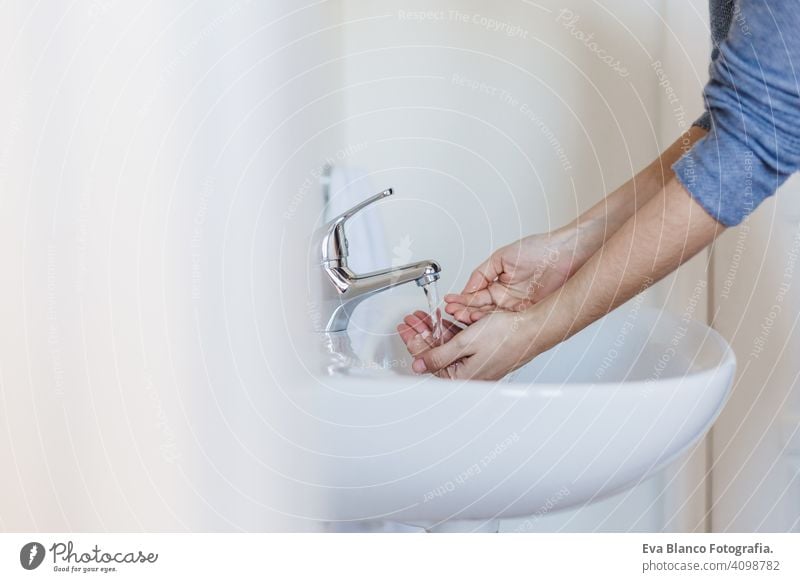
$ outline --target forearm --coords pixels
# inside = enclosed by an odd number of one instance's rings
[[[698,140],[707,133],[703,128],[693,127],[669,147],[655,160],[631,179],[581,215],[564,228],[576,233],[577,241],[574,271],[581,267],[610,237],[614,235],[631,216],[656,196],[674,176],[671,166]]]
[[[528,327],[533,335],[529,342],[533,356],[561,342],[637,294],[645,287],[662,278],[711,243],[724,227],[710,216],[686,191],[674,176],[666,182],[665,186],[621,226],[598,252],[591,257],[560,290],[529,310],[525,317],[530,319]]]

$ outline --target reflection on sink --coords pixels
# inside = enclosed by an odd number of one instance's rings
[[[311,387],[298,393],[298,405],[319,421],[312,442],[302,444],[306,451],[314,451],[318,485],[324,493],[323,518],[331,521],[388,519],[413,523],[528,516],[563,509],[614,494],[637,483],[670,462],[701,438],[721,410],[730,388],[735,367],[732,351],[718,334],[702,324],[685,322],[669,314],[632,301],[498,383],[450,381],[411,373],[409,356],[393,329],[404,314],[420,307],[419,296],[388,294],[363,303],[350,322],[350,333],[354,351],[365,364],[342,375],[317,377]]]

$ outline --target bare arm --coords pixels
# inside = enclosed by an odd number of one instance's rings
[[[724,227],[710,216],[685,190],[673,173],[663,187],[624,223],[590,259],[555,293],[521,313],[494,312],[456,335],[447,343],[417,355],[413,367],[416,372],[438,372],[450,366],[449,376],[457,378],[497,379],[574,334],[640,292],[643,285],[659,280],[711,243]]]
[[[446,312],[462,323],[473,324],[495,310],[519,311],[541,301],[559,288],[639,209],[650,201],[674,175],[671,169],[672,164],[699,139],[706,134],[704,129],[693,127],[648,166],[630,180],[568,225],[549,233],[532,235],[498,249],[485,261],[475,269],[462,292],[445,296]]]
[[[562,288],[560,292],[547,298],[527,315],[536,331],[529,343],[533,351],[532,357],[569,337],[639,293],[643,288],[663,278],[706,247],[724,230],[724,226],[711,217],[687,192],[673,175],[661,190],[625,223],[607,242]]]
[[[615,234],[635,212],[646,204],[663,189],[668,180],[674,176],[671,166],[700,139],[706,135],[707,131],[699,127],[692,127],[664,151],[661,155],[627,182],[582,214],[574,221],[563,228],[576,230],[579,241],[576,250],[576,270],[586,262],[608,239]]]

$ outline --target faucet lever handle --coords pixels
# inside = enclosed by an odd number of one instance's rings
[[[378,193],[368,198],[331,220],[325,228],[325,232],[322,243],[322,261],[325,262],[342,260],[348,256],[348,244],[344,228],[345,222],[357,213],[375,202],[392,195],[394,191],[390,188]]]
[[[389,188],[378,193],[366,199],[340,215],[331,222],[334,223],[342,223],[354,215],[368,206],[380,200],[393,194],[393,190]]]

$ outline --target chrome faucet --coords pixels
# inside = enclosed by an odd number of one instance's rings
[[[352,216],[369,205],[393,194],[392,189],[387,189],[369,198],[332,220],[314,234],[312,251],[322,270],[321,289],[316,290],[322,299],[315,317],[318,331],[335,332],[346,330],[353,311],[361,301],[379,292],[413,281],[422,287],[440,278],[441,267],[434,261],[423,261],[399,267],[391,268],[364,274],[356,274],[347,266],[348,242],[345,231],[345,224]]]

